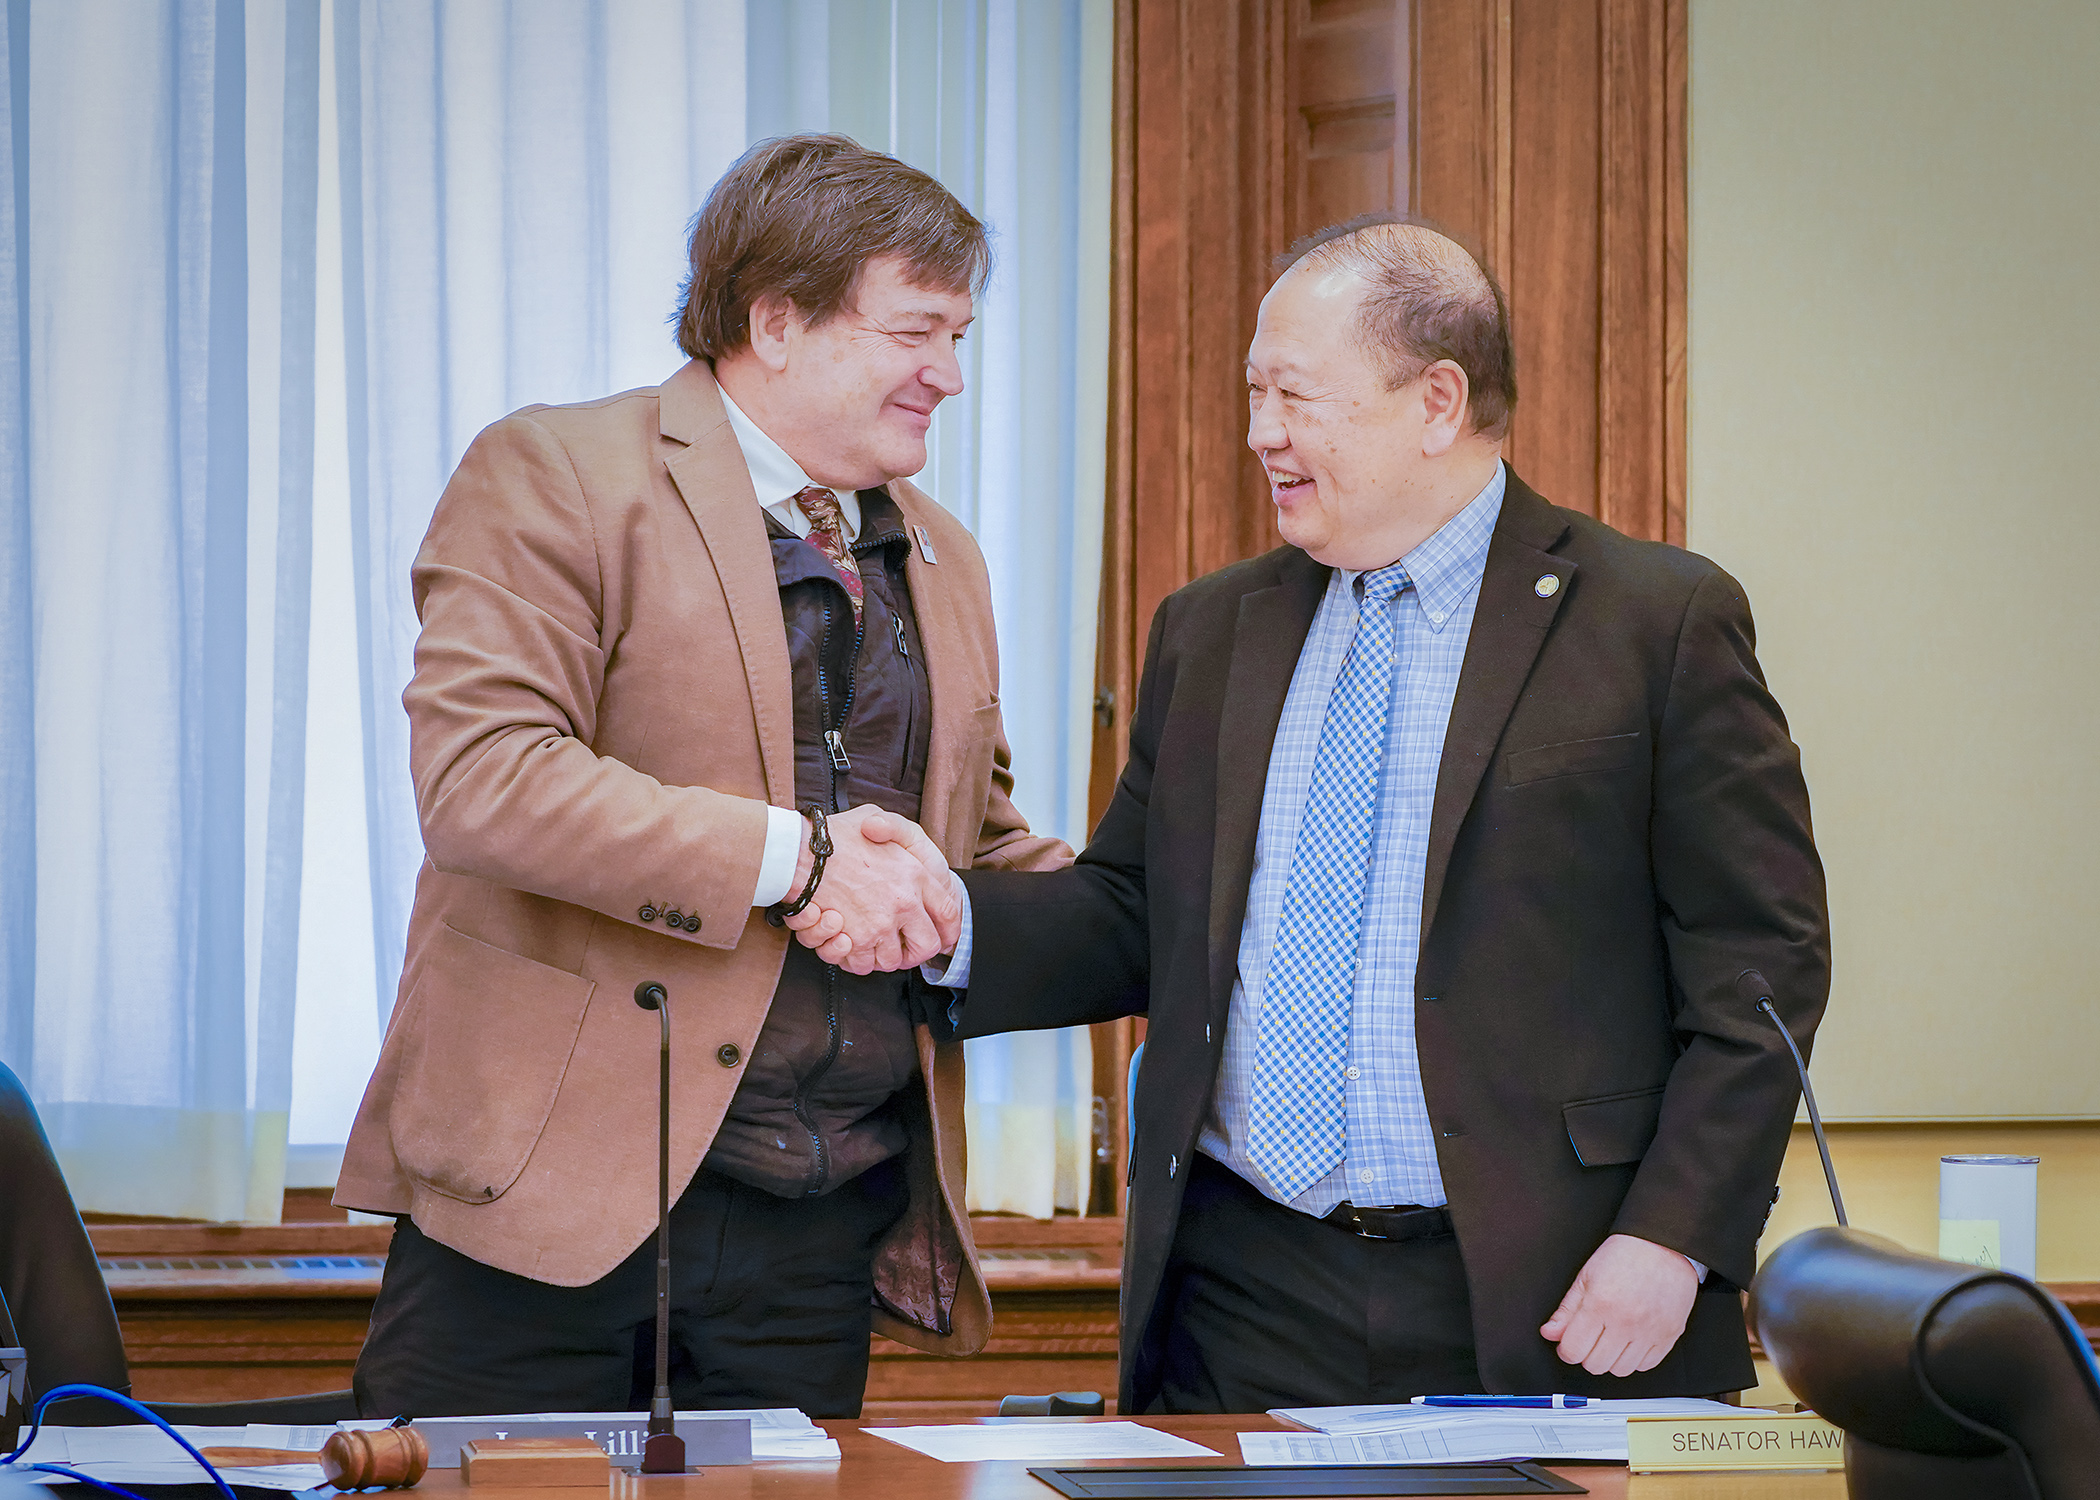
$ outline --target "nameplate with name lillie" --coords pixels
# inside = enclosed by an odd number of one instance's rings
[[[639,1460],[647,1436],[648,1414],[632,1413],[550,1416],[420,1418],[412,1423],[424,1436],[429,1449],[429,1468],[459,1467],[462,1445],[477,1441],[534,1438],[578,1438],[598,1444],[614,1464]],[[675,1419],[675,1432],[686,1443],[689,1466],[738,1465],[752,1463],[751,1419],[748,1415],[679,1413]]]
[[[1633,1416],[1627,1422],[1629,1470],[1649,1473],[1761,1470],[1833,1470],[1844,1468],[1843,1431],[1812,1413],[1777,1413],[1746,1407],[1740,1416]]]

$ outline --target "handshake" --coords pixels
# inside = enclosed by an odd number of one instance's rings
[[[952,950],[960,935],[962,904],[960,884],[931,838],[914,822],[869,803],[825,819],[833,848],[809,905],[785,920],[801,942],[826,962],[856,974],[912,968]],[[792,890],[806,890],[815,863],[806,830]]]

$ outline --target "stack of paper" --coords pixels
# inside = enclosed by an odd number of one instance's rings
[[[884,1439],[945,1462],[993,1461],[1059,1463],[1099,1459],[1197,1457],[1219,1457],[1215,1451],[1179,1437],[1128,1421],[1056,1422],[1010,1421],[1006,1422],[863,1428],[866,1435]]]
[[[16,1464],[61,1463],[111,1485],[208,1483],[201,1466],[161,1430],[149,1424],[102,1427],[44,1427]],[[248,1447],[316,1451],[334,1428],[253,1424],[245,1426],[177,1426],[176,1430],[194,1446]],[[230,1481],[253,1487],[291,1491],[316,1489],[324,1482],[318,1463],[222,1469]],[[30,1474],[38,1483],[69,1483],[66,1475]]]
[[[751,1410],[732,1414],[747,1416],[751,1422],[751,1436],[754,1461],[781,1460],[839,1460],[839,1444],[798,1408]]]
[[[1239,1434],[1243,1460],[1250,1464],[1413,1463],[1578,1459],[1627,1461],[1626,1418],[1633,1415],[1739,1415],[1742,1408],[1696,1398],[1661,1398],[1641,1400],[1592,1400],[1585,1407],[1562,1409],[1511,1407],[1442,1407],[1417,1404],[1273,1409],[1268,1415],[1312,1431]]]

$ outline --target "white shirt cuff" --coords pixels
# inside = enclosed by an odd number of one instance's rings
[[[929,983],[959,990],[968,986],[973,944],[973,925],[972,908],[967,888],[952,869],[950,875],[961,909],[960,933],[953,952],[944,965],[937,961],[921,965],[922,976]]]
[[[751,904],[755,907],[770,907],[795,894],[791,888],[799,859],[804,827],[803,815],[791,810],[768,806],[766,839]]]

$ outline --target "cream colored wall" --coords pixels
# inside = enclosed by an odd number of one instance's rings
[[[1937,1254],[1939,1158],[1944,1154],[2005,1153],[2041,1157],[2038,1209],[2037,1274],[2044,1281],[2100,1282],[2100,1128],[2089,1122],[1990,1124],[1965,1122],[1933,1125],[1837,1124],[1828,1129],[1834,1166],[1852,1226],[1881,1233],[1920,1253]],[[1759,1249],[1759,1258],[1800,1230],[1835,1222],[1817,1153],[1806,1124],[1796,1125],[1780,1180],[1782,1194]]]
[[[1945,1152],[2018,1151],[2042,1157],[2038,1268],[2043,1280],[2100,1280],[2100,828],[2095,762],[2100,732],[2100,271],[2100,8],[2082,0],[2029,0],[2015,7],[1941,0],[1692,0],[1690,35],[1690,542],[1745,582],[1758,615],[1761,657],[1802,747],[1831,888],[1837,977],[1814,1068],[1826,1113],[1854,1122],[1833,1129],[1833,1152],[1853,1222],[1928,1253],[1936,1248],[1938,1157]],[[1831,1216],[1812,1142],[1797,1126],[1765,1248]]]
[[[1814,1069],[1827,1114],[1852,1120],[2100,1119],[2100,804],[2095,775],[2100,732],[2100,294],[2100,8],[2086,0],[1845,0],[1693,0],[1690,21],[1690,543],[1744,581],[1758,616],[1760,655],[1802,748],[1831,889],[1837,978]],[[1862,1212],[1926,1249],[1941,1131],[1845,1134]],[[2072,1188],[2100,1202],[2100,1148],[2090,1129],[2044,1132],[2044,1274],[2100,1276],[2100,1223],[2063,1209]],[[1812,1197],[1803,1178],[1781,1220]]]

